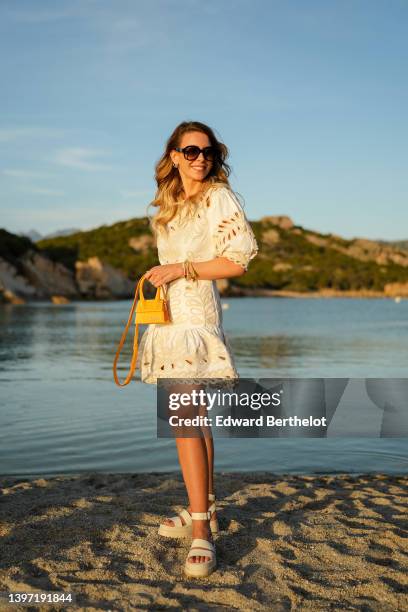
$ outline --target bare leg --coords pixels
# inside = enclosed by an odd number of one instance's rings
[[[208,465],[205,441],[201,438],[177,438],[176,441],[179,459],[190,502],[191,512],[204,512],[208,507]],[[194,520],[192,526],[192,534],[193,538],[200,538],[212,541],[212,536],[208,520]],[[195,557],[191,557],[191,562],[201,562],[209,559],[209,557]]]
[[[213,442],[209,428],[205,428],[205,437],[182,437],[176,434],[176,442],[179,460],[190,503],[188,512],[205,512],[211,503],[208,499],[208,493],[213,493],[213,474],[214,452]],[[193,538],[201,538],[212,542],[212,536],[208,520],[193,520],[192,529]],[[200,387],[192,385],[184,386],[178,385],[172,388],[172,392],[184,393],[189,392],[194,388],[198,390]],[[211,559],[207,556],[195,556],[191,558],[191,562],[201,562]],[[165,519],[164,524],[174,525],[172,519]],[[206,413],[205,406],[200,406],[200,414]]]
[[[214,444],[212,435],[211,428],[201,428],[206,431],[204,431],[204,438],[200,438],[205,442],[205,448],[207,460],[208,470],[208,493],[214,494]],[[174,523],[171,519],[167,518],[163,520],[163,523],[170,526],[174,526]],[[207,414],[205,407],[200,408],[200,415],[203,415]],[[215,511],[210,518],[215,520],[217,516]],[[185,524],[184,518],[180,516],[182,524]],[[187,509],[191,514],[191,506],[189,505]],[[208,502],[207,509],[213,502],[208,501]],[[177,444],[177,437],[176,442]]]

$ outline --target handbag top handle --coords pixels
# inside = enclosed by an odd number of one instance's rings
[[[145,297],[143,293],[143,286],[146,279],[144,273],[143,275],[140,279],[136,290],[135,299],[136,301],[137,292],[139,288],[139,296],[140,302],[146,302]],[[161,290],[163,290],[163,299],[166,299],[166,292],[164,288],[164,286],[159,286],[157,289],[155,297],[155,301],[159,302],[161,298]]]

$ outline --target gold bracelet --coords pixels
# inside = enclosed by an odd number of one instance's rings
[[[184,264],[186,273],[185,274],[185,278],[188,280],[196,281],[198,277],[198,274],[193,265],[189,260],[185,260]]]
[[[191,261],[190,264],[193,276],[193,281],[195,281],[197,280],[199,275],[198,274],[197,270],[194,267]]]
[[[191,275],[190,262],[187,260],[185,260],[186,274],[186,280],[193,280],[191,279]]]
[[[185,261],[183,261],[184,278],[187,280],[188,278],[188,263],[186,259]]]
[[[192,262],[189,262],[190,272],[190,276],[192,281],[196,281],[198,276],[196,271],[194,267],[193,266]]]

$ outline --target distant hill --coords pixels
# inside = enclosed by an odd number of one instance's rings
[[[68,235],[81,231],[77,228],[69,228],[50,233],[42,236],[39,232],[32,228],[29,232],[25,232],[18,234],[21,236],[30,238],[31,242],[36,242],[42,239],[44,239]]]
[[[18,234],[20,236],[29,238],[32,242],[36,242],[38,240],[42,239],[43,237],[39,232],[33,229],[29,230],[31,231],[26,232],[22,232]]]
[[[238,287],[264,288],[305,292],[331,288],[339,291],[369,289],[382,292],[386,283],[408,281],[408,255],[406,251],[365,239],[346,240],[334,234],[321,234],[294,224],[290,218],[285,216],[268,216],[251,223],[260,247],[260,253],[250,264],[248,272],[241,277],[230,279],[230,283]],[[85,261],[90,257],[95,256],[123,272],[128,278],[135,280],[149,267],[158,264],[147,217],[137,218],[69,236],[39,241],[36,245],[48,256],[72,268],[77,259]]]
[[[406,250],[408,251],[408,240],[392,241],[377,240],[378,243],[390,246],[393,248],[397,249]]]
[[[54,261],[62,263],[73,271],[77,261],[85,262],[92,257],[97,257],[102,261],[120,270],[130,279],[136,279],[145,271],[146,267],[159,264],[153,245],[153,238],[151,234],[147,216],[116,223],[112,225],[103,225],[97,228],[54,238],[45,238],[36,243],[41,252]]]
[[[334,234],[321,234],[297,225],[288,216],[268,216],[251,223],[260,248],[258,256],[251,262],[247,273],[243,276],[225,280],[218,285],[225,295],[325,294],[398,295],[408,295],[408,250],[384,241],[375,241],[359,238],[348,240]],[[159,264],[147,217],[135,218],[87,231],[75,231],[67,235],[44,238],[35,243],[0,229],[0,282],[18,287],[10,266],[35,288],[35,297],[46,297],[56,293],[74,298],[107,299],[115,297],[130,297],[134,290],[135,282],[148,268]]]

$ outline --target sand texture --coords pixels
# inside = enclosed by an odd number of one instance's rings
[[[71,591],[76,594],[77,610],[312,610],[408,611],[408,547],[407,476],[365,475],[284,476],[267,473],[217,473],[216,478],[217,505],[221,531],[216,539],[218,570],[206,579],[185,578],[182,570],[191,541],[162,538],[157,533],[158,526],[164,516],[170,516],[187,504],[183,482],[178,474],[118,474],[86,473],[81,475],[52,477],[33,480],[2,477],[0,481],[0,591]],[[53,606],[36,606],[36,610],[69,609]],[[14,606],[8,610],[28,610],[21,606]]]

